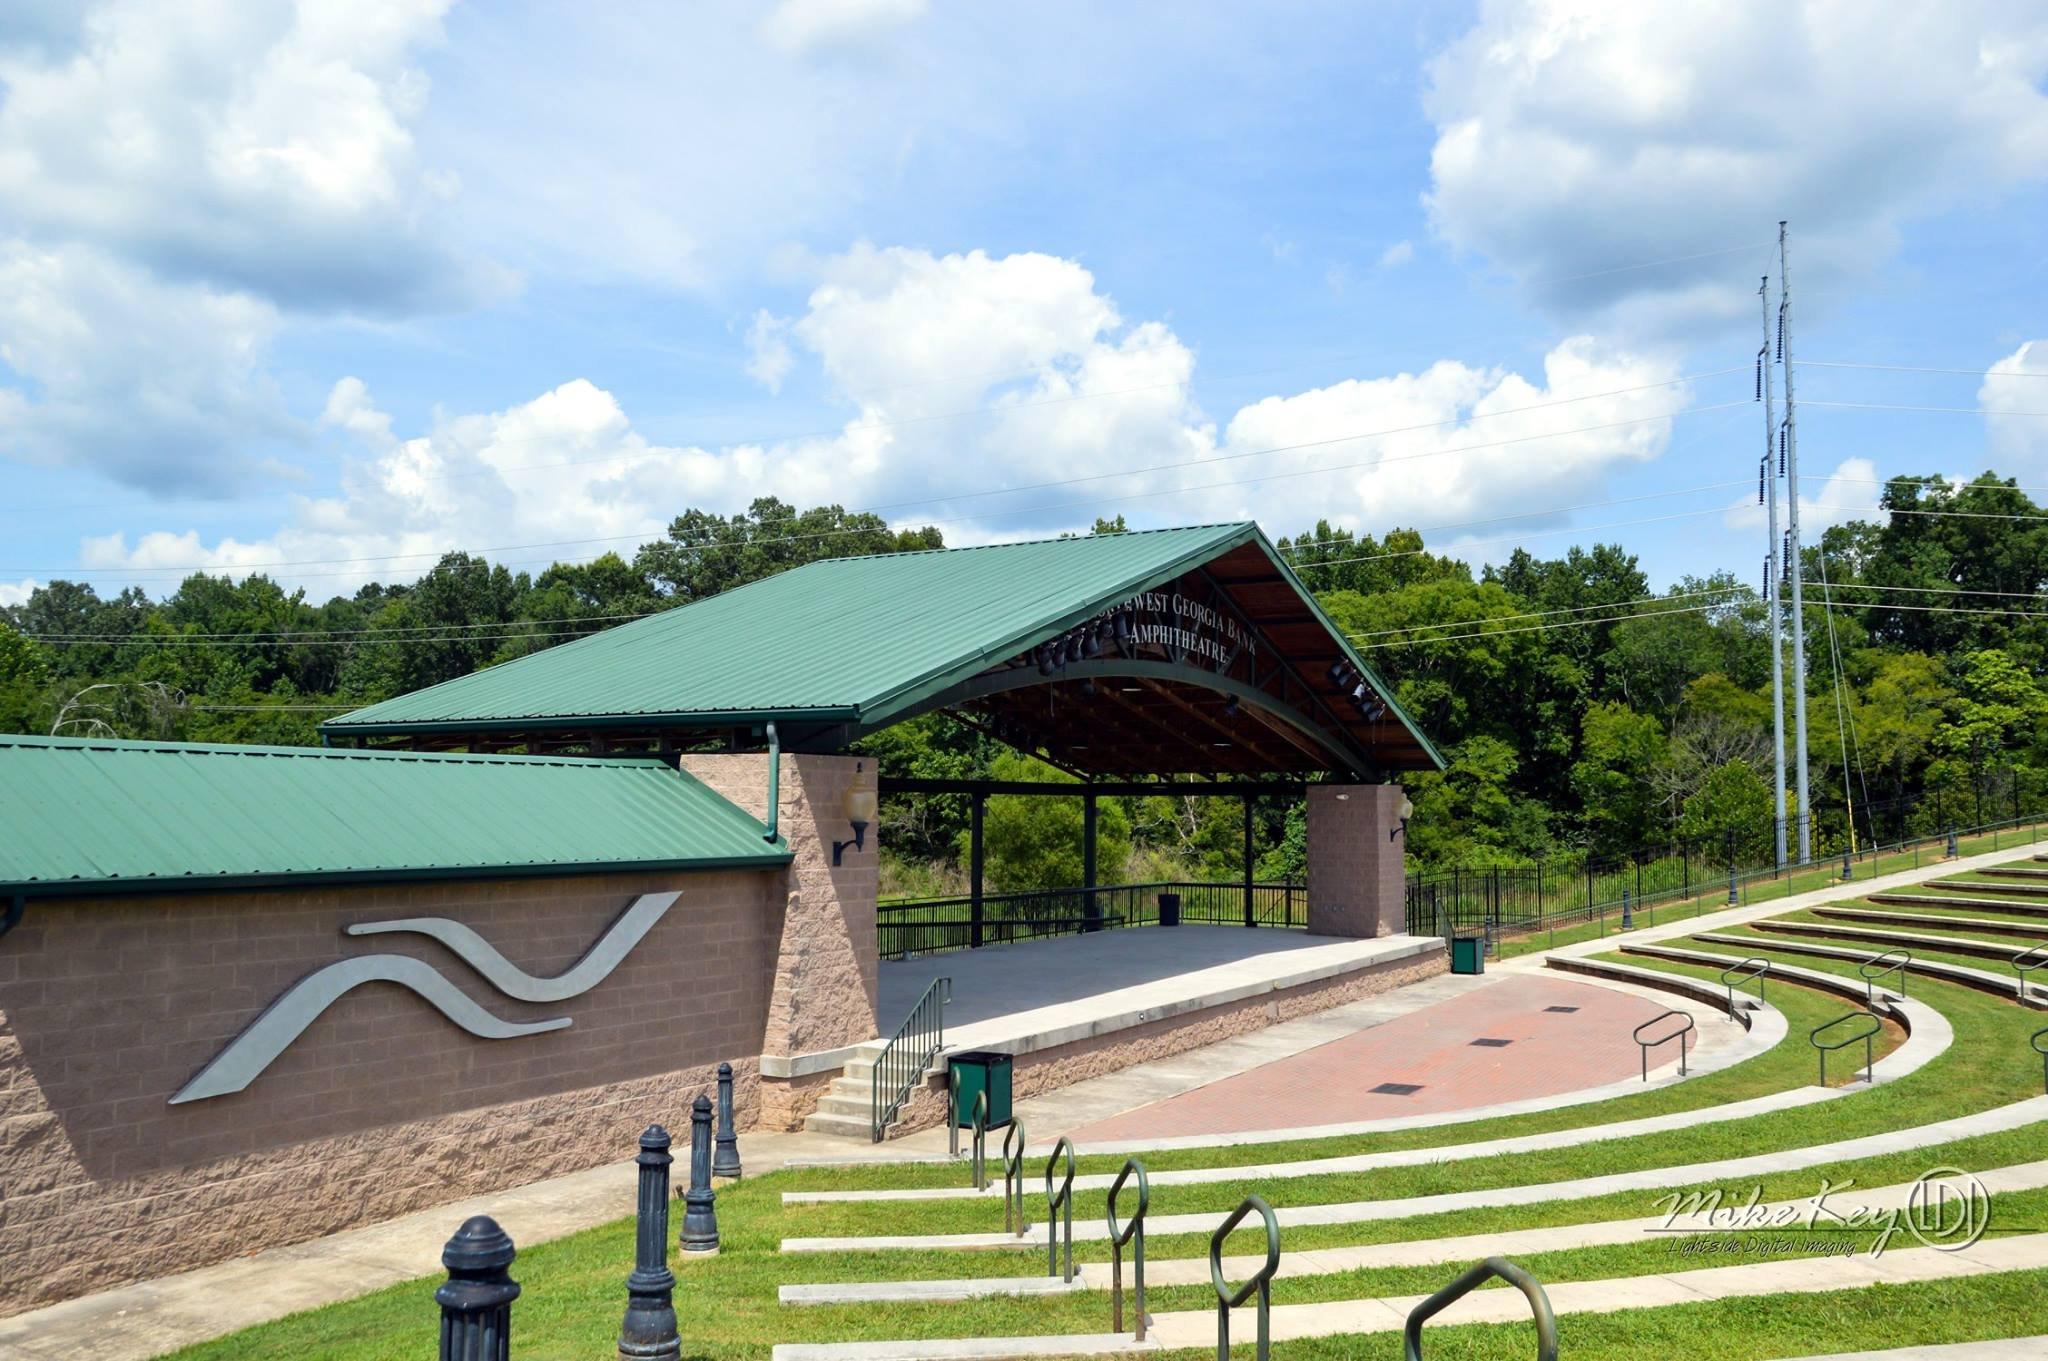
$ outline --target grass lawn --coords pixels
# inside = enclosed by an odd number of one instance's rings
[[[1106,1326],[1107,1299],[1099,1295],[874,1308],[783,1308],[775,1288],[788,1282],[1035,1274],[1044,1264],[1037,1251],[778,1254],[783,1235],[996,1228],[1001,1206],[990,1203],[782,1206],[779,1193],[820,1176],[809,1170],[752,1178],[720,1193],[724,1249],[716,1259],[675,1263],[690,1356],[760,1359],[775,1341],[1096,1331]],[[1915,990],[1956,1024],[1958,1045],[1918,1075],[1818,1107],[1667,1136],[1598,1143],[1553,1153],[1396,1169],[1369,1175],[1291,1179],[1261,1188],[1278,1204],[1301,1204],[1541,1182],[1644,1166],[1682,1164],[1907,1125],[2008,1101],[2028,1092],[2039,1071],[2004,1052],[2022,1013],[1966,989],[1931,983]],[[527,1289],[514,1314],[519,1357],[603,1356],[613,1347],[632,1251],[632,1225],[622,1222],[526,1250],[514,1270]],[[333,1357],[348,1361],[432,1355],[435,1327],[431,1278],[298,1316],[179,1353],[188,1358]],[[1654,1197],[1640,1193],[1495,1207],[1395,1220],[1288,1230],[1289,1251],[1641,1216],[1657,1213]],[[1906,1181],[1937,1161],[1967,1168],[2004,1165],[2040,1156],[2039,1130],[2022,1131],[1763,1179],[1764,1196],[1787,1199],[1813,1193],[1822,1174],[1868,1186]],[[1681,1269],[1668,1240],[1531,1255],[1529,1262],[1544,1279],[1562,1281]],[[1448,1278],[1445,1266],[1297,1278],[1277,1283],[1281,1303],[1422,1291]],[[1686,1327],[1662,1310],[1572,1322],[1573,1357],[1615,1328],[1614,1346],[1649,1343],[1665,1326]],[[1525,1328],[1457,1328],[1432,1335],[1431,1355],[1519,1355],[1528,1348]],[[1228,1209],[1244,1187],[1157,1187],[1153,1213]],[[2040,1299],[2038,1273],[2022,1273],[2000,1288],[1976,1281],[1995,1316]],[[1785,986],[1771,994],[1797,1025],[1840,1008],[1837,1000]],[[1769,1302],[1791,1336],[1823,1336],[1809,1298]],[[1153,1290],[1152,1311],[1207,1307],[1212,1297],[1204,1287]],[[2048,1192],[1998,1197],[1994,1214],[2048,1219]],[[1203,1236],[1155,1237],[1147,1249],[1154,1261],[1206,1251]],[[1790,1043],[1750,1062],[1784,1065],[1780,1086],[1812,1058]],[[1288,1355],[1339,1355],[1324,1344],[1289,1344]],[[1077,1259],[1104,1260],[1103,1244],[1077,1244]],[[1077,1219],[1100,1213],[1100,1193],[1077,1205]],[[894,1180],[891,1169],[861,1169],[859,1180]],[[1272,1150],[1253,1146],[1237,1154],[1263,1158]],[[1956,1337],[1953,1322],[1931,1336]],[[1899,1300],[1908,1317],[1924,1306]]]
[[[799,1282],[1033,1275],[1044,1271],[1043,1249],[780,1254],[783,1237],[999,1230],[998,1200],[782,1205],[783,1190],[958,1184],[965,1167],[798,1169],[750,1178],[719,1192],[722,1252],[711,1260],[673,1260],[687,1358],[761,1361],[775,1342],[1042,1334],[1106,1330],[1109,1302],[1103,1293],[917,1305],[782,1307],[776,1288]],[[2048,1019],[1985,992],[1915,976],[1910,993],[1951,1020],[1956,1043],[1915,1074],[1829,1102],[1679,1131],[1590,1142],[1573,1148],[1245,1184],[1154,1186],[1152,1214],[1226,1213],[1249,1188],[1286,1207],[1527,1186],[1636,1169],[1682,1166],[1900,1129],[2006,1104],[2041,1092],[2041,1062],[2026,1042]],[[1821,1295],[1793,1295],[1564,1318],[1564,1352],[1575,1361],[1672,1356],[1764,1358],[2048,1332],[2048,1272],[2029,1271]],[[1719,1188],[1733,1198],[1802,1199],[1828,1183],[1869,1187],[1910,1181],[1934,1165],[1984,1170],[2048,1157],[2040,1126],[1726,1184],[1658,1189],[1285,1230],[1286,1252],[1648,1217],[1671,1190]],[[1818,1065],[1805,1032],[1851,1007],[1844,999],[1774,979],[1769,996],[1790,1023],[1787,1041],[1728,1070],[1652,1092],[1553,1112],[1391,1134],[1146,1154],[1148,1168],[1217,1166],[1449,1145],[1727,1103],[1812,1082]],[[513,1273],[526,1289],[513,1314],[516,1356],[586,1359],[613,1354],[633,1252],[633,1225],[625,1220],[522,1251]],[[358,1299],[286,1318],[174,1354],[187,1361],[298,1357],[369,1361],[434,1355],[438,1273]],[[1684,1257],[1673,1238],[1645,1235],[1643,1241],[1525,1254],[1517,1258],[1547,1282],[1599,1280],[1758,1259]],[[1445,1264],[1280,1278],[1274,1289],[1279,1304],[1428,1292],[1454,1274]],[[1436,1327],[1429,1334],[1430,1358],[1526,1357],[1528,1325]],[[1994,1196],[1992,1232],[2048,1231],[2048,1187]],[[1289,1361],[1398,1353],[1391,1336],[1284,1343]],[[1149,1290],[1153,1313],[1213,1307],[1207,1285]],[[1206,1234],[1153,1236],[1147,1254],[1153,1262],[1204,1255]],[[1786,963],[1854,978],[1855,963],[1777,954]],[[1768,1255],[1774,1261],[1811,1252],[1813,1235],[1793,1230]],[[1710,979],[1720,970],[1631,957],[1630,963]],[[1076,1222],[1100,1218],[1104,1195],[1077,1194]],[[1742,929],[1749,950],[1770,956],[1783,939]],[[1077,1243],[1077,1262],[1106,1262],[1106,1243]],[[1028,1206],[1043,1218],[1041,1182],[1033,1175]],[[1089,1158],[1086,1171],[1112,1171],[1121,1159]],[[1688,940],[1671,943],[1725,953],[1732,947]],[[1229,1250],[1253,1252],[1252,1234]]]

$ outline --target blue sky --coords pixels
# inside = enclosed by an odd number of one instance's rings
[[[318,596],[416,573],[453,547],[532,566],[632,546],[691,504],[728,512],[765,493],[940,523],[953,543],[1051,533],[1120,512],[1137,525],[1255,516],[1276,536],[1327,518],[1371,534],[1410,525],[1477,560],[1608,539],[1638,551],[1658,582],[1724,567],[1752,579],[1764,548],[1750,501],[1763,432],[1749,369],[1777,219],[1791,218],[1798,358],[1934,370],[1800,367],[1801,447],[1810,522],[1853,515],[1888,474],[1998,470],[2048,485],[2048,298],[2039,225],[2048,206],[2048,14],[2037,5],[1628,7],[1558,3],[987,6],[880,0],[581,7],[401,0],[10,5],[0,38],[0,604],[57,575],[167,591],[184,569],[265,570]]]

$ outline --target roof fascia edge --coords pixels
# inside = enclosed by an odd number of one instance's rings
[[[1372,682],[1376,690],[1440,772],[1449,764],[1442,754],[1401,705],[1394,691],[1363,658],[1322,607],[1316,598],[1262,534],[1259,539],[1262,550],[1313,613],[1318,621],[1337,644],[1344,657]]]
[[[702,872],[731,869],[780,869],[793,862],[793,853],[785,848],[744,856],[723,856],[686,860],[655,860],[383,869],[355,871],[298,871],[237,875],[199,875],[136,879],[58,880],[0,884],[0,896],[19,893],[30,899],[87,896],[123,896],[169,892],[254,891],[312,884],[367,885],[424,880],[469,880],[673,871]]]
[[[1103,611],[1105,601],[1114,602],[1155,588],[1182,575],[1190,567],[1262,536],[1254,522],[1229,528],[1229,532],[1184,551],[1167,565],[1128,579],[1096,597],[1092,604],[1063,612],[1049,621],[1041,621],[981,650],[970,658],[932,671],[856,706],[855,722],[866,729],[886,725],[894,716],[992,664],[1026,650]]]
[[[342,720],[331,720],[332,735],[373,736],[437,732],[555,731],[657,725],[706,727],[792,719],[829,722],[857,717],[857,710],[850,705],[825,708],[724,710],[588,715],[554,715],[538,717],[453,720],[403,720],[351,725]]]

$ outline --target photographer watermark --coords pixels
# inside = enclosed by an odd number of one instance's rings
[[[1851,1255],[1868,1235],[1868,1255],[1878,1258],[1903,1235],[1935,1251],[1960,1251],[1979,1241],[1990,1224],[1990,1195],[1978,1177],[1955,1167],[1938,1167],[1923,1173],[1911,1184],[1869,1193],[1858,1204],[1853,1180],[1838,1183],[1824,1177],[1816,1194],[1797,1201],[1764,1202],[1761,1185],[1752,1186],[1746,1195],[1732,1195],[1720,1189],[1670,1193],[1657,1201],[1665,1216],[1649,1232],[1683,1235],[1675,1250],[1686,1256]]]

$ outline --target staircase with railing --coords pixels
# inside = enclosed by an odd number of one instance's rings
[[[924,1084],[944,1046],[944,1007],[951,997],[951,977],[935,978],[891,1037],[858,1046],[824,1094],[816,1110],[805,1119],[805,1131],[847,1138],[883,1139],[919,1086]]]

